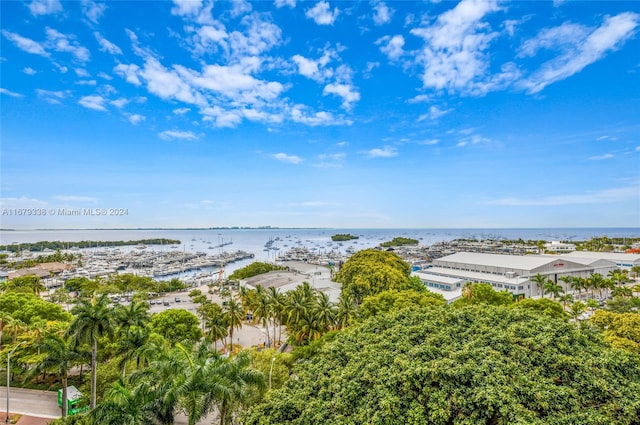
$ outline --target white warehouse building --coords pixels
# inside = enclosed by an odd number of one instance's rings
[[[611,271],[618,268],[615,261],[598,257],[579,257],[577,252],[570,256],[566,255],[527,255],[523,256],[464,252],[459,252],[433,261],[432,266],[424,270],[413,272],[428,288],[443,295],[450,302],[460,297],[463,286],[468,282],[483,282],[491,284],[497,291],[506,290],[519,297],[537,297],[542,295],[541,291],[531,279],[535,275],[540,274],[563,286],[566,291],[571,291],[558,279],[562,276],[571,276],[588,277],[595,273],[605,276]]]

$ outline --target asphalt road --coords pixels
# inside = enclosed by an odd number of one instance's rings
[[[12,413],[48,418],[59,418],[61,415],[61,410],[57,404],[57,393],[53,391],[46,391],[15,388],[11,387],[9,392],[10,396],[10,409]],[[0,416],[3,420],[5,417],[7,395],[6,386],[1,386],[0,391]]]

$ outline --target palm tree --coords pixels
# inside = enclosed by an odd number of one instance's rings
[[[274,323],[273,329],[274,333],[273,341],[280,341],[284,310],[286,302],[286,297],[277,288],[273,287],[269,287],[269,299],[270,307],[272,311],[272,315]],[[277,323],[278,336],[276,339],[276,324]]]
[[[562,303],[564,309],[565,308],[566,309],[568,303],[575,301],[573,295],[569,294],[564,294],[560,296],[558,300]]]
[[[273,311],[270,304],[270,300],[268,295],[264,290],[257,293],[257,301],[254,307],[253,312],[257,319],[260,319],[262,323],[266,330],[267,338],[269,340],[270,336],[269,331],[269,322],[272,316]],[[271,342],[267,340],[267,346],[271,346]],[[259,288],[263,288],[260,285]]]
[[[554,300],[562,293],[564,293],[564,290],[561,285],[549,279],[544,283],[543,290],[545,294],[549,292],[552,296]]]
[[[121,329],[127,330],[134,326],[139,327],[143,327],[148,324],[150,320],[148,303],[144,302],[139,302],[133,301],[127,306],[119,306],[115,308],[117,323]]]
[[[149,338],[149,329],[145,327],[138,327],[134,326],[127,329],[121,329],[119,332],[115,354],[121,357],[119,364],[121,371],[122,379],[124,382],[128,361],[132,360],[136,360],[136,364],[139,366],[144,355],[144,351],[141,347],[145,347]]]
[[[318,292],[317,302],[314,313],[315,319],[318,323],[319,328],[323,330],[323,334],[335,327],[336,310],[336,306],[331,302],[327,294],[323,292]]]
[[[352,297],[346,294],[341,294],[338,300],[336,318],[336,327],[339,329],[343,329],[351,324],[356,315],[358,306],[354,301]]]
[[[249,354],[245,350],[235,357],[228,360],[218,371],[222,377],[219,383],[222,391],[219,391],[221,398],[218,402],[218,408],[220,421],[220,425],[224,425],[234,423],[234,410],[246,402],[251,392],[250,389],[254,388],[260,391],[264,391],[266,387],[264,374],[254,369],[249,368],[251,361]]]
[[[558,280],[562,282],[564,284],[563,286],[563,290],[564,288],[565,292],[571,288],[572,288],[573,278],[572,276],[567,275],[563,275],[558,278]]]
[[[621,286],[626,283],[629,282],[628,273],[626,270],[617,269],[609,272],[607,276],[612,282],[618,286]]]
[[[539,273],[529,279],[534,283],[535,283],[539,293],[541,294],[542,298],[544,298],[544,287],[545,283],[549,280],[546,276],[544,276]]]
[[[586,310],[587,306],[583,303],[579,301],[575,301],[577,302],[572,303],[570,307],[570,313],[574,321],[577,321],[578,317]]]
[[[229,327],[230,345],[233,346],[233,329],[242,327],[242,321],[244,317],[244,313],[240,304],[232,298],[228,298],[226,305],[223,306],[224,316]]]
[[[214,351],[215,349],[217,353],[217,341],[227,336],[228,332],[227,322],[221,310],[208,315],[206,319],[206,326],[208,329],[208,336],[214,346]]]
[[[45,357],[41,359],[33,369],[31,369],[27,375],[27,379],[33,378],[41,373],[53,370],[61,380],[62,392],[62,417],[66,417],[68,404],[67,401],[67,386],[69,372],[82,357],[71,345],[68,341],[56,335],[48,335],[41,343],[37,344],[39,350],[44,353]]]
[[[91,397],[90,408],[94,409],[96,405],[97,371],[97,362],[98,340],[99,337],[107,336],[112,337],[114,333],[115,323],[113,312],[109,305],[109,297],[104,293],[100,298],[94,298],[91,300],[83,300],[71,310],[75,317],[68,330],[68,333],[73,339],[76,344],[87,342],[91,345]]]
[[[616,287],[612,289],[611,294],[612,296],[617,297],[631,297],[633,294],[632,288],[617,286]]]
[[[102,401],[90,414],[90,419],[92,423],[103,425],[136,425],[152,423],[152,416],[146,407],[148,400],[148,394],[127,388],[123,381],[116,381],[108,388]]]

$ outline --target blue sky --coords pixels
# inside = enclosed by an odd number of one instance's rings
[[[460,2],[400,1],[163,1],[113,2],[39,0],[1,2],[1,228],[176,227],[246,226],[376,228],[493,227],[640,227],[640,2],[464,0]],[[98,216],[85,214],[84,209],[126,209],[118,215]],[[81,216],[61,216],[60,209],[81,210]],[[37,209],[42,215],[18,215],[21,209]]]

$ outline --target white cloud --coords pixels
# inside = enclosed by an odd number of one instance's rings
[[[126,79],[126,81],[137,86],[141,86],[141,82],[138,76],[140,69],[137,65],[133,64],[119,64],[114,68],[114,72],[115,72]]]
[[[305,14],[307,18],[313,19],[318,25],[332,25],[339,14],[339,9],[336,7],[332,12],[330,9],[330,4],[325,1],[320,1],[312,8],[307,10]]]
[[[109,81],[113,79],[114,78],[104,72],[100,72],[96,75],[99,77]]]
[[[110,102],[110,104],[111,104],[119,109],[123,107],[130,102],[129,101],[129,100],[125,98],[120,98]]]
[[[275,0],[274,3],[274,5],[278,8],[285,7],[283,6],[288,6],[291,8],[295,8],[296,4],[296,0]]]
[[[588,160],[604,160],[614,158],[614,155],[609,153],[601,155],[588,157]]]
[[[82,68],[75,68],[74,71],[78,77],[87,78],[85,77],[90,77],[90,75],[88,71],[86,69]]]
[[[353,122],[340,117],[335,117],[331,112],[321,111],[314,113],[306,113],[309,108],[303,105],[295,105],[288,110],[288,115],[292,121],[311,126],[349,125]]]
[[[202,7],[202,0],[173,0],[174,6],[170,12],[174,15],[182,16],[197,15]]]
[[[250,3],[245,0],[231,0],[232,6],[231,13],[232,17],[236,17],[247,13],[251,11],[252,7]]]
[[[488,31],[489,27],[482,19],[488,14],[500,10],[497,0],[463,0],[451,9],[439,16],[436,22],[432,25],[411,30],[412,34],[423,39],[425,43],[424,47],[417,53],[417,62],[424,67],[422,78],[423,86],[440,90],[444,89],[466,93],[474,91],[476,83],[484,79],[488,70],[488,58],[486,53],[490,43],[498,34]]]
[[[452,111],[452,109],[448,109],[444,110],[439,108],[436,106],[431,106],[428,113],[422,115],[418,118],[418,122],[420,122],[426,119],[436,120]]]
[[[425,103],[431,101],[431,97],[427,95],[423,94],[419,95],[417,95],[414,97],[407,100],[408,103],[414,104],[421,103]]]
[[[68,195],[56,195],[58,196],[53,196],[53,199],[60,201],[67,202],[82,202],[97,203],[97,198],[93,197],[84,196]]]
[[[167,130],[159,133],[159,137],[165,140],[172,140],[176,139],[183,140],[195,140],[199,138],[191,131]]]
[[[177,108],[172,111],[174,114],[179,115],[183,115],[190,111],[192,109],[184,107],[186,108]]]
[[[62,6],[59,0],[33,0],[28,6],[33,16],[37,16],[57,13],[62,11]]]
[[[46,32],[48,40],[48,46],[59,52],[67,52],[73,54],[78,61],[85,62],[89,61],[90,57],[90,53],[88,49],[79,45],[72,36],[70,36],[63,34],[52,28],[47,28]]]
[[[145,116],[138,114],[127,114],[127,118],[129,121],[131,123],[135,125],[136,125],[145,120],[146,118]]]
[[[333,59],[337,59],[339,57],[335,49],[325,48],[322,53],[322,56],[316,60],[307,58],[298,54],[297,54],[292,57],[292,61],[296,64],[299,74],[316,81],[321,82],[333,77],[336,71],[328,66]]]
[[[95,24],[98,24],[99,19],[102,15],[106,9],[106,5],[103,3],[97,3],[91,0],[82,0],[82,11],[85,17]]]
[[[392,37],[386,36],[381,38],[376,41],[376,45],[382,46],[379,49],[391,60],[396,60],[404,54],[403,47],[405,43],[404,37],[401,35],[396,35]]]
[[[634,186],[606,189],[589,193],[552,196],[535,198],[537,197],[518,198],[512,197],[492,200],[486,203],[494,205],[517,206],[558,206],[575,205],[604,204],[615,203],[627,201],[638,201],[638,185]]]
[[[28,67],[25,67],[23,70],[24,73],[28,75],[34,75],[38,72],[32,68]]]
[[[290,155],[283,153],[279,153],[271,155],[271,157],[279,161],[294,164],[298,164],[302,162],[302,158],[299,157],[294,155]]]
[[[396,149],[392,147],[387,146],[383,148],[375,148],[365,152],[366,155],[371,158],[387,158],[394,157],[398,155],[398,153]]]
[[[94,86],[97,84],[96,80],[78,80],[80,81],[76,81],[75,84],[80,85]]]
[[[36,89],[36,93],[41,97],[47,102],[53,104],[61,104],[61,100],[67,97],[68,92],[60,91],[52,91],[40,89]]]
[[[16,46],[25,52],[42,56],[47,57],[49,56],[49,54],[40,43],[30,39],[8,31],[2,30],[3,35],[8,39],[13,42]]]
[[[90,109],[101,111],[106,111],[106,108],[104,107],[105,99],[101,96],[94,95],[92,96],[85,96],[80,99],[78,103],[83,106]]]
[[[382,25],[387,23],[391,21],[391,17],[394,12],[383,2],[377,2],[373,7],[374,11],[373,20],[376,25]]]
[[[554,59],[547,62],[527,80],[522,83],[529,93],[538,93],[550,84],[567,78],[581,71],[587,66],[603,58],[608,52],[616,49],[632,36],[640,20],[639,14],[627,12],[611,17],[607,17],[601,26],[592,31],[588,29],[571,24],[564,24],[558,28],[543,30],[539,36],[523,46],[523,51],[528,54],[534,54],[539,48],[556,48],[561,50],[562,54]],[[568,32],[571,36],[568,43],[564,38]]]
[[[0,88],[0,94],[8,95],[9,96],[19,98],[19,97],[23,97],[23,95],[15,92],[13,92],[4,88]]]
[[[100,50],[105,51],[113,55],[122,55],[122,50],[118,46],[112,43],[103,37],[100,33],[96,31],[94,35],[101,47]]]
[[[427,140],[420,142],[420,145],[435,145],[439,143],[439,139],[429,139],[431,140]]]
[[[325,86],[323,91],[323,95],[332,94],[339,96],[343,99],[342,107],[348,110],[352,107],[354,102],[360,101],[360,96],[359,92],[355,90],[353,86],[348,84],[329,84]]]

